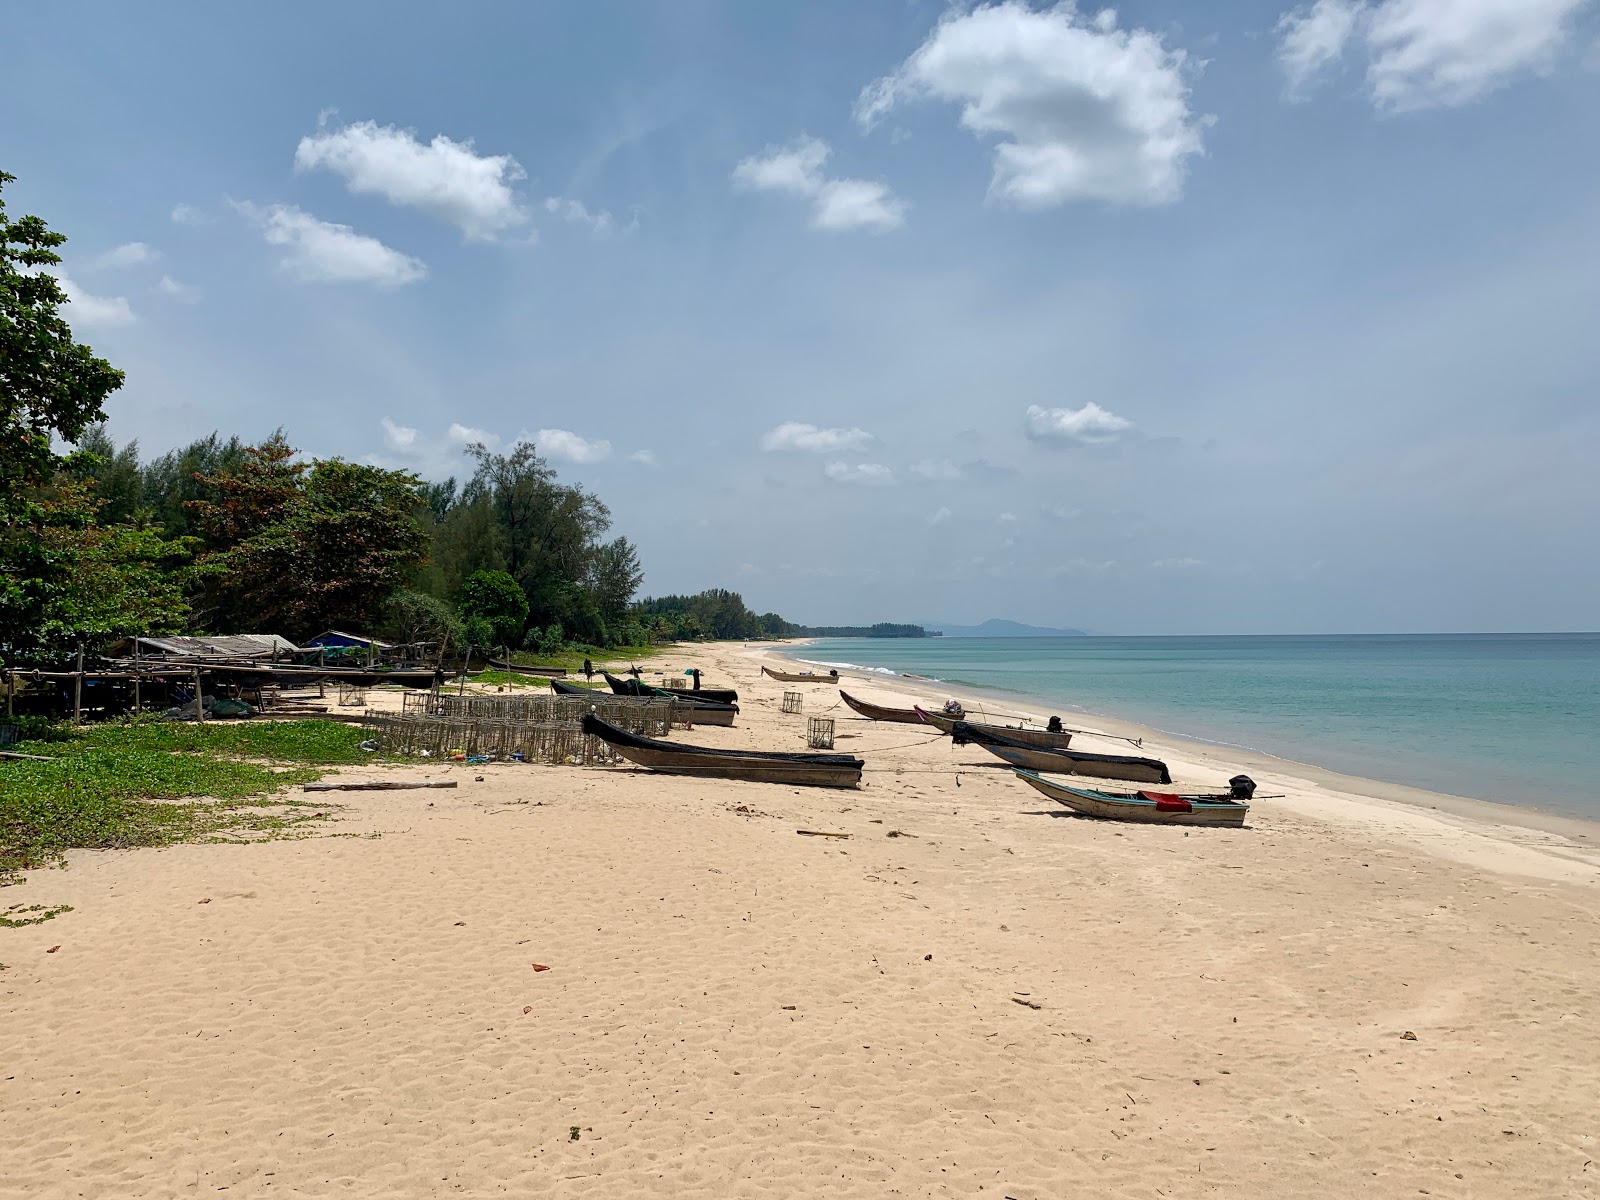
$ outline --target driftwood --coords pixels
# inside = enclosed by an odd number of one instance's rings
[[[426,789],[430,788],[453,789],[458,786],[457,781],[374,781],[327,783],[308,783],[303,785],[303,790],[308,792],[335,791],[392,790]]]
[[[0,759],[40,762],[54,761],[50,756],[41,756],[12,751],[0,751]]]
[[[848,839],[851,835],[848,833],[840,832],[818,831],[801,829],[796,831],[798,835],[809,836],[816,836],[832,838]]]

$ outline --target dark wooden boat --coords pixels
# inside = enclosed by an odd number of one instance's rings
[[[1031,771],[1015,770],[1016,775],[1045,796],[1084,815],[1106,819],[1144,823],[1195,826],[1243,826],[1249,808],[1249,804],[1225,794],[1181,794],[1148,792],[1115,792],[1068,785],[1049,780]]]
[[[920,725],[924,723],[916,708],[900,709],[878,705],[857,699],[841,689],[840,698],[852,709],[863,716],[876,721],[912,724]]]
[[[951,736],[956,745],[973,744],[981,746],[1012,766],[1027,770],[1166,784],[1172,783],[1166,763],[1150,758],[1092,753],[1068,749],[1062,750],[1040,748],[1014,739],[1007,733],[962,722],[954,724]]]
[[[676,692],[644,684],[639,680],[618,678],[607,673],[603,675],[614,694],[619,696],[643,699],[672,699],[688,707],[690,723],[732,727],[739,710],[737,704],[706,699],[707,692]]]
[[[552,678],[549,683],[553,691],[559,695],[586,696],[607,695],[610,691],[595,687],[590,687],[558,679]]]
[[[1045,749],[1065,749],[1069,746],[1072,732],[1054,733],[1043,731],[972,722],[965,722],[978,729],[1005,735],[1014,740]],[[962,719],[918,707],[914,709],[924,721],[947,733],[951,733],[954,726]]]
[[[557,667],[541,667],[521,665],[492,657],[487,660],[491,668],[519,674],[523,674],[547,678],[565,679],[569,673],[566,669]]]
[[[761,669],[766,675],[775,680],[790,683],[805,683],[836,684],[840,681],[836,670],[827,674],[811,673],[790,673],[776,670],[764,665]]]
[[[657,687],[638,679],[618,677],[607,673],[602,673],[614,694],[629,696],[651,696],[664,695],[676,698],[691,698],[698,702],[737,705],[738,693],[733,689],[680,689]]]
[[[864,765],[863,759],[845,754],[790,753],[702,748],[646,738],[625,731],[590,712],[583,717],[583,731],[607,743],[621,756],[641,766],[664,773],[795,785],[849,788],[858,786]]]

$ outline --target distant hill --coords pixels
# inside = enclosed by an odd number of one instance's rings
[[[1038,627],[1008,620],[990,619],[976,626],[961,626],[935,622],[926,623],[926,627],[930,632],[937,631],[949,637],[982,637],[1005,638],[1088,636],[1080,629]]]

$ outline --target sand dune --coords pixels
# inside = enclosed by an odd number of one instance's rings
[[[838,746],[868,757],[867,787],[853,793],[654,777],[630,770],[433,766],[462,785],[453,791],[350,794],[333,832],[366,836],[73,855],[69,870],[37,873],[2,899],[75,906],[46,925],[0,932],[0,1195],[33,1197],[574,1195],[653,1196],[1555,1197],[1600,1195],[1600,1132],[1591,1112],[1600,1084],[1594,867],[1582,846],[1344,793],[1276,771],[1246,830],[1185,830],[1101,824],[1065,815],[968,750],[914,728],[842,719]],[[797,749],[805,718],[777,713],[784,685],[757,679],[754,658],[715,648],[698,659],[744,692],[740,728],[678,735],[705,744]],[[1174,755],[1186,780],[1219,782],[1230,764]],[[835,703],[828,687],[804,688],[813,713]],[[797,828],[849,832],[847,841],[796,836]]]

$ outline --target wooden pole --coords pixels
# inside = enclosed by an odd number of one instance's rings
[[[74,700],[74,725],[81,724],[84,650],[81,644],[77,654],[75,673]]]
[[[135,717],[140,713],[142,704],[141,683],[142,667],[140,657],[140,640],[136,635],[134,639],[135,659],[134,692],[134,711]]]
[[[205,719],[202,698],[202,688],[200,667],[196,667],[193,672],[195,689],[196,720],[203,723]]]
[[[458,696],[463,695],[467,677],[467,673],[470,667],[470,662],[473,646],[469,643],[463,666],[461,682],[458,692]]]
[[[10,717],[14,715],[15,672],[11,657],[10,647],[7,647],[6,658],[6,708],[7,716]]]

